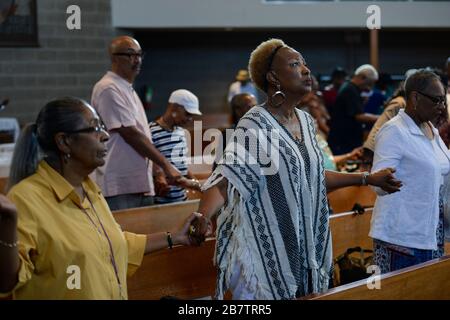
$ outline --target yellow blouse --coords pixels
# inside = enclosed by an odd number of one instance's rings
[[[13,292],[13,299],[127,299],[126,278],[140,266],[144,254],[147,236],[122,231],[115,220],[98,186],[88,177],[82,184],[88,196],[82,201],[71,185],[43,160],[39,165],[36,173],[13,187],[7,196],[18,208],[18,227],[19,253],[21,264],[19,274],[19,281]],[[121,283],[121,290],[111,259],[110,246],[99,222],[97,214],[110,240],[112,245],[119,278]]]

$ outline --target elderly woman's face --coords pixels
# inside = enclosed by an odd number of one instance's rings
[[[444,88],[442,84],[439,80],[433,80],[430,84],[425,90],[421,91],[415,91],[416,97],[416,113],[422,121],[430,121],[434,123],[436,122],[443,112],[447,112],[445,103],[446,99],[445,92]]]
[[[82,113],[83,119],[82,123],[75,133],[70,133],[71,143],[71,161],[77,161],[82,166],[90,170],[94,170],[99,167],[105,164],[105,158],[107,154],[105,143],[109,138],[109,135],[101,120],[95,110],[91,106],[86,105]]]
[[[302,55],[296,50],[287,47],[279,50],[276,55],[273,62],[272,69],[280,83],[282,92],[295,95],[303,95],[312,91],[312,83],[311,74]]]

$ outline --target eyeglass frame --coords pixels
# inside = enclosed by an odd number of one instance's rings
[[[107,128],[106,127],[103,123],[100,123],[95,126],[85,128],[77,130],[67,131],[65,131],[66,134],[70,134],[85,133],[91,133],[93,132],[98,133],[103,132],[101,131],[107,132]]]
[[[138,53],[134,52],[122,52],[112,53],[112,55],[119,56],[125,56],[129,58],[134,57],[134,58],[139,57],[141,60],[144,59],[146,53],[142,51],[143,52]]]
[[[431,96],[420,91],[416,90],[416,92],[426,97],[436,106],[441,105],[446,106],[446,96]]]

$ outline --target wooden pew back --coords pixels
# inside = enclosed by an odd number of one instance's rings
[[[112,212],[117,222],[121,225],[122,229],[131,232],[145,234],[171,230],[180,226],[191,213],[198,210],[199,200],[191,200],[172,204],[156,205],[154,206],[115,211]]]
[[[372,210],[370,209],[362,214],[355,214],[350,212],[335,214],[330,216],[330,226],[333,244],[333,258],[335,258],[346,251],[348,248],[360,246],[365,249],[373,249],[372,239],[368,236],[370,229],[370,222],[372,214]]]
[[[371,187],[367,186],[352,186],[338,189],[332,192],[328,193],[328,197],[330,206],[333,210],[334,213],[338,213],[347,212],[352,210],[355,203],[359,203],[361,205],[365,207],[373,207],[375,203],[376,198],[376,194]]]
[[[383,275],[381,275],[380,289],[369,290],[366,279],[332,289],[325,293],[318,295],[312,295],[303,299],[322,300],[406,300],[412,299],[429,300],[446,300],[450,299],[450,255],[442,258],[430,261]]]
[[[175,247],[171,250],[162,250],[144,257],[141,267],[128,280],[129,299],[137,300],[148,299],[155,300],[165,296],[173,296],[183,299],[197,298],[214,295],[216,271],[212,263],[214,252],[215,240],[209,240],[199,247]],[[124,230],[144,234],[166,231],[180,226],[189,215],[198,209],[199,200],[192,200],[179,203],[123,210],[113,212],[114,217]]]
[[[185,299],[199,298],[213,295],[215,289],[216,271],[212,261],[214,253],[215,240],[209,240],[199,247],[177,247],[172,250],[164,250],[145,256],[142,265],[133,276],[128,279],[129,299],[158,299],[164,296],[174,296]],[[192,212],[198,209],[198,200],[183,203],[113,212],[115,217],[124,230],[139,233],[151,233],[169,230],[177,226]],[[369,212],[362,215],[354,215],[350,213],[338,214],[330,216],[330,223],[333,241],[333,251],[335,256],[341,254],[349,247],[360,246],[371,248],[371,241],[368,237],[368,225],[371,214]]]
[[[215,239],[208,240],[199,247],[186,247],[180,246],[150,254],[145,256],[141,267],[127,280],[129,299],[135,300],[156,300],[166,296],[173,296],[182,299],[194,299],[207,297],[211,297],[214,295],[216,283],[216,269],[213,265],[213,260],[215,244]]]

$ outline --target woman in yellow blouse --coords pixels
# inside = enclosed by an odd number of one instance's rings
[[[139,235],[122,231],[115,221],[99,188],[88,176],[94,169],[103,165],[106,153],[105,142],[109,137],[94,109],[84,101],[74,98],[63,98],[48,103],[40,112],[35,124],[26,127],[16,146],[10,177],[11,188],[8,194],[8,199],[0,197],[0,291],[4,296],[12,293],[15,299],[127,299],[126,277],[134,272],[141,263],[144,254],[178,244],[190,244],[187,231],[194,214],[185,221],[183,227],[178,230],[147,235]]]

